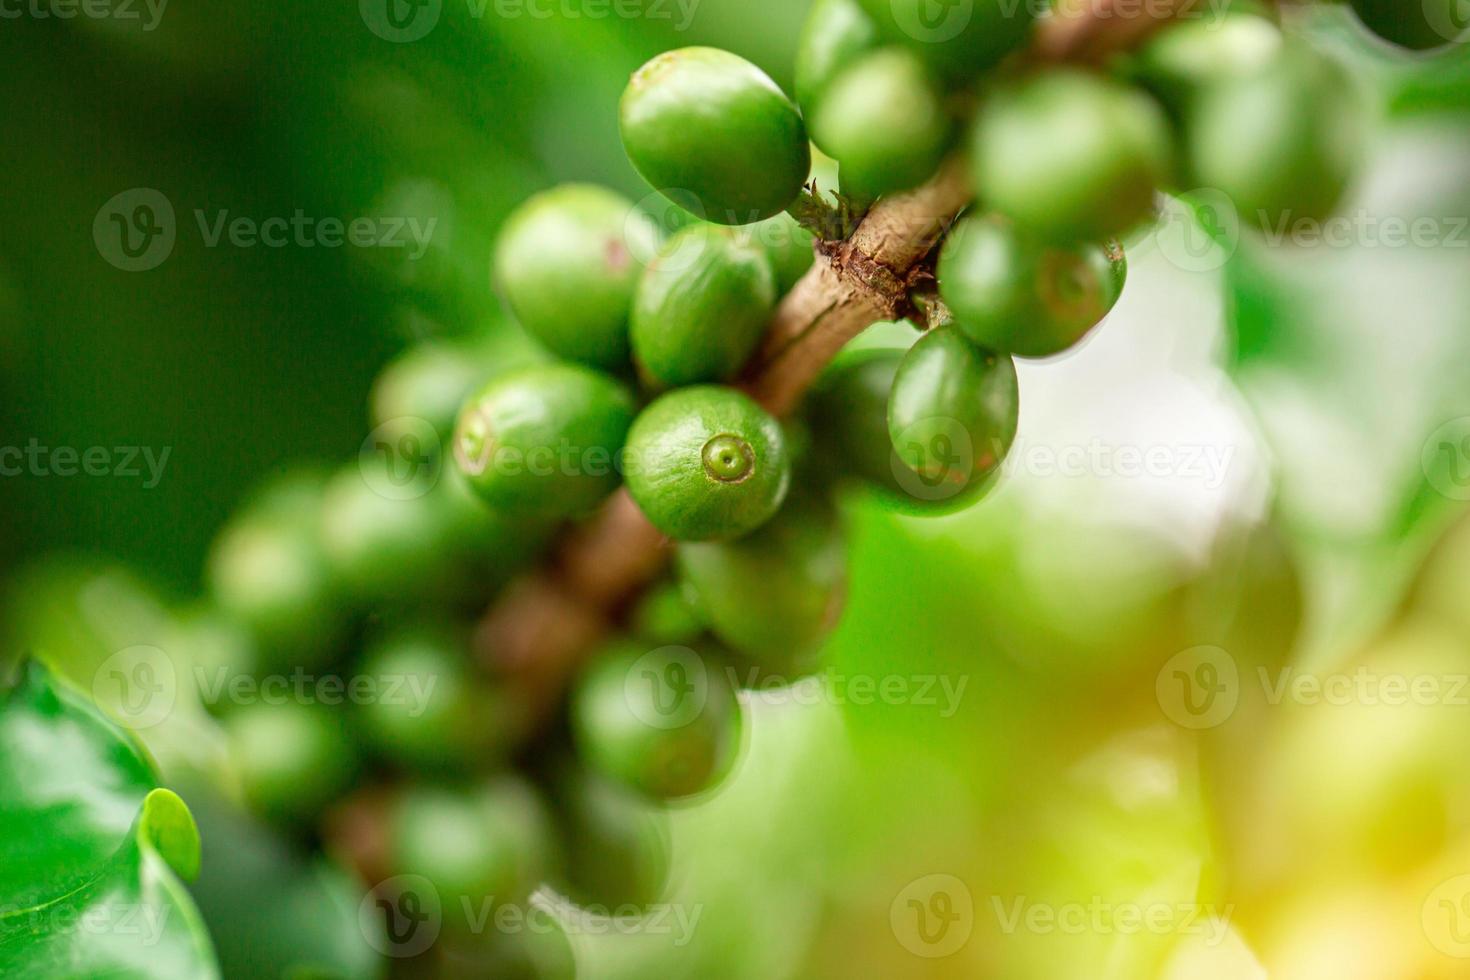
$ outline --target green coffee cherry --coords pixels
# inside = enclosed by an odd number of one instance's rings
[[[385,496],[368,481],[356,462],[342,469],[328,484],[324,496],[320,534],[322,550],[331,574],[345,595],[362,600],[389,598],[418,585],[430,587],[443,569],[443,557],[438,550],[444,536],[432,493],[402,498]]]
[[[535,790],[518,776],[503,774],[482,785],[466,789],[431,786],[413,786],[396,802],[389,823],[389,865],[395,875],[419,875],[432,883],[442,909],[444,928],[452,935],[469,935],[479,915],[505,904],[521,902],[560,864],[546,806]]]
[[[1006,215],[1027,231],[1053,241],[1096,241],[1123,234],[1152,215],[1155,189],[1167,179],[1171,152],[1164,112],[1145,93],[1104,78],[1069,69],[1046,72],[994,93],[982,107],[976,121],[972,143],[973,176],[978,195],[987,206]]]
[[[765,252],[742,232],[701,222],[676,234],[643,274],[635,295],[631,323],[631,338],[635,360],[651,379],[669,387],[722,379],[733,375],[746,361],[762,337],[777,297],[774,274]]]
[[[629,618],[631,632],[640,640],[655,644],[693,644],[705,633],[705,626],[699,611],[684,590],[674,583],[666,583],[649,591],[639,600]]]
[[[373,384],[370,399],[371,419],[377,437],[392,448],[399,448],[400,439],[417,435],[415,419],[427,420],[441,441],[450,439],[461,405],[473,392],[494,377],[543,360],[545,356],[518,328],[504,324],[491,337],[427,341],[414,345],[385,367]]]
[[[528,333],[560,357],[608,369],[620,368],[628,357],[627,320],[634,288],[642,268],[640,258],[653,253],[657,246],[657,230],[633,212],[631,203],[611,191],[591,185],[569,184],[533,196],[512,214],[502,230],[495,252],[495,278],[508,304]]]
[[[970,502],[1007,453],[1016,433],[1018,418],[1018,393],[1015,369],[1010,357],[976,347],[955,327],[946,327],[930,331],[910,350],[897,371],[889,401],[888,424],[893,447],[905,471],[896,475],[901,485],[914,499],[939,506]]]
[[[365,699],[357,710],[357,726],[366,741],[383,759],[408,769],[466,770],[505,754],[525,730],[527,720],[519,705],[474,676],[470,663],[467,638],[446,627],[425,626],[396,632],[375,642],[366,653],[355,675],[373,680],[378,696]]]
[[[1192,178],[1197,186],[1219,190],[1232,199],[1243,220],[1264,227],[1275,227],[1282,219],[1323,218],[1331,214],[1347,188],[1360,155],[1362,139],[1361,109],[1349,78],[1334,62],[1304,45],[1292,45],[1265,70],[1218,83],[1202,93],[1186,119],[1186,141]]]
[[[783,213],[774,217],[742,229],[742,234],[764,250],[774,272],[777,296],[786,294],[808,272],[815,260],[814,244],[815,236],[804,228],[789,214]]]
[[[807,401],[806,414],[814,432],[817,453],[834,473],[858,479],[890,492],[895,498],[905,492],[895,479],[894,455],[887,422],[888,403],[895,376],[907,351],[902,349],[870,349],[846,356],[833,363],[819,380]]]
[[[754,674],[740,676],[740,682],[753,684],[778,679],[789,682],[813,670],[819,645],[840,616],[848,559],[837,517],[827,505],[804,499],[789,503],[778,516],[755,533],[734,542],[680,544],[675,556],[680,580],[694,597],[716,636],[746,659]]]
[[[965,219],[953,229],[942,251],[938,271],[941,295],[954,317],[957,328],[981,347],[1025,357],[1049,357],[1073,346],[1108,314],[1121,294],[1126,277],[1126,261],[1119,243],[1051,246],[1029,238],[1007,220],[992,216]]]
[[[811,161],[804,124],[794,105],[768,76],[753,64],[727,51],[705,47],[690,47],[661,54],[636,71],[622,97],[620,113],[622,136],[628,156],[645,181],[679,205],[694,210],[700,217],[722,224],[745,224],[771,217],[792,204],[807,177]]]
[[[1244,11],[1230,13],[1218,18],[1189,18],[1181,19],[1162,30],[1138,53],[1129,67],[1130,75],[1146,86],[1175,115],[1185,114],[1194,100],[1207,88],[1221,81],[1250,75],[1266,68],[1279,56],[1286,41],[1280,26],[1263,16]]]
[[[428,500],[437,512],[438,549],[457,584],[475,601],[502,584],[541,554],[554,535],[557,523],[551,519],[512,515],[489,507],[475,492],[463,472],[455,465],[445,467]]]
[[[554,781],[553,798],[562,820],[568,853],[567,867],[573,899],[611,910],[624,905],[645,906],[658,901],[669,870],[671,842],[668,816],[663,808],[616,782],[580,767],[567,767]]]
[[[301,472],[286,475],[267,484],[218,536],[211,550],[206,571],[210,594],[221,611],[250,631],[267,664],[322,663],[332,654],[340,625],[332,574],[319,537],[324,479],[317,473]]]
[[[1375,35],[1395,45],[1417,51],[1432,50],[1464,39],[1470,26],[1459,0],[1351,0],[1351,5],[1361,23]]]
[[[573,731],[579,754],[594,770],[651,798],[668,800],[692,795],[710,788],[729,766],[737,743],[738,704],[723,670],[714,662],[685,647],[669,646],[649,650],[625,643],[611,647],[597,656],[577,683],[571,701]]]
[[[858,0],[886,37],[911,48],[920,55],[941,75],[952,82],[967,80],[995,66],[1005,57],[1022,46],[1029,34],[1035,4],[1009,2],[1005,0],[976,0],[972,3],[935,4],[928,0]]]
[[[906,49],[889,48],[865,54],[839,73],[828,86],[812,117],[813,139],[839,162],[843,191],[867,199],[918,186],[934,173],[949,142],[951,126],[938,90],[918,56]]]
[[[662,532],[677,540],[709,540],[734,538],[754,530],[774,515],[784,499],[790,483],[791,462],[781,425],[750,398],[732,389],[715,386],[698,386],[670,392],[653,402],[635,421],[628,437],[625,476],[630,493],[651,522]]]
[[[455,461],[473,489],[492,506],[509,515],[571,516],[589,510],[619,485],[615,461],[635,412],[631,396],[620,384],[592,370],[562,363],[524,369],[492,382],[463,407],[454,439]]]
[[[807,15],[798,43],[795,70],[795,95],[804,112],[810,117],[820,102],[822,94],[832,79],[861,55],[877,45],[877,28],[856,0],[816,0]],[[812,132],[813,142],[822,147],[818,133]]]
[[[357,768],[356,749],[346,727],[346,714],[320,705],[288,700],[280,704],[260,702],[237,707],[224,720],[232,760],[245,800],[255,812],[268,819],[287,824],[306,823],[350,786]]]

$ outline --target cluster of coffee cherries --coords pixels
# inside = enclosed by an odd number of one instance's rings
[[[656,193],[641,205],[594,185],[564,185],[529,199],[505,223],[495,254],[494,282],[519,327],[481,338],[423,342],[386,369],[372,393],[373,432],[360,457],[336,473],[295,472],[262,489],[219,536],[208,568],[213,607],[244,632],[256,672],[302,668],[380,684],[347,715],[301,701],[228,707],[225,719],[245,796],[258,812],[289,827],[322,827],[339,844],[364,810],[374,813],[372,844],[353,857],[371,883],[427,879],[442,901],[449,949],[488,948],[458,916],[470,895],[514,902],[545,881],[584,903],[651,902],[668,870],[662,804],[708,792],[732,768],[740,739],[739,688],[806,677],[840,612],[846,560],[834,490],[849,486],[910,514],[945,513],[975,501],[994,481],[1018,428],[1017,358],[1049,358],[1076,346],[1111,312],[1125,285],[1123,245],[1153,220],[1158,192],[1211,188],[1227,197],[1245,224],[1329,213],[1350,183],[1358,144],[1354,90],[1332,60],[1282,30],[1271,9],[1240,1],[1211,18],[1183,19],[1099,70],[1046,65],[1028,53],[1032,5],[979,0],[955,31],[907,21],[889,0],[816,0],[800,41],[795,102],[757,67],[729,52],[695,47],[659,55],[633,75],[620,106],[626,154]],[[741,388],[781,298],[865,211],[930,180],[952,155],[963,159],[975,199],[911,274],[907,344],[846,350],[827,368],[794,417],[777,418]],[[673,573],[619,613],[619,637],[588,658],[560,709],[536,712],[516,677],[495,673],[470,631],[499,588],[543,557],[561,530],[589,518],[621,487],[674,549]],[[1354,0],[1364,20],[1391,38],[1406,36],[1394,6]],[[558,975],[543,951],[519,951],[531,975]],[[812,181],[814,160],[837,178],[825,191]]]

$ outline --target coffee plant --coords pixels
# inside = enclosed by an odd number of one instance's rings
[[[904,2],[816,0],[799,39],[794,99],[755,64],[729,51],[694,46],[659,54],[631,76],[618,109],[623,150],[651,193],[637,203],[611,189],[572,182],[528,197],[505,221],[493,246],[493,290],[519,328],[490,339],[424,339],[384,369],[373,388],[362,454],[337,469],[294,469],[260,485],[217,534],[188,644],[262,678],[304,668],[338,679],[393,678],[421,700],[378,696],[339,710],[293,701],[215,702],[234,795],[261,821],[352,866],[389,918],[379,947],[406,975],[571,977],[572,953],[557,929],[510,930],[488,939],[468,895],[550,920],[548,896],[603,910],[650,904],[674,874],[669,815],[711,796],[740,765],[748,693],[810,685],[843,612],[847,565],[844,501],[855,495],[908,517],[939,517],[978,505],[1001,479],[1026,401],[1016,362],[1060,357],[1103,329],[1127,282],[1127,249],[1148,238],[1162,199],[1209,187],[1227,196],[1245,226],[1271,227],[1282,215],[1331,215],[1358,172],[1365,111],[1347,69],[1289,29],[1277,5],[1241,0],[1209,16],[1138,26],[1061,1],[1054,10],[979,0],[964,27],[941,38]],[[150,957],[39,927],[7,934],[7,908],[67,902],[82,912],[113,894],[187,907],[179,882],[197,872],[200,839],[180,798],[156,786],[148,751],[36,662],[0,707],[0,853],[0,972],[8,976],[211,976],[210,950],[186,907]],[[1352,14],[1386,43],[1417,50],[1449,46],[1453,0],[1410,13],[1408,0],[1351,0]],[[95,806],[58,807],[23,750],[41,738],[78,744],[87,766],[48,776]],[[15,803],[48,829],[46,848],[21,852],[10,810]],[[850,344],[878,322],[900,332],[901,345]],[[437,938],[424,945],[399,917],[434,920]],[[428,314],[464,308],[464,298],[438,295]],[[53,883],[29,895],[18,880]]]

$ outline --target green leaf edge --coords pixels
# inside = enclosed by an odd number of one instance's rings
[[[140,853],[140,865],[155,861],[162,863],[157,880],[187,923],[189,935],[195,939],[201,961],[211,967],[207,977],[219,977],[217,957],[206,925],[184,882],[197,878],[203,850],[196,822],[183,799],[172,791],[162,787],[151,790],[145,797],[130,832],[107,861],[101,863],[90,877],[66,894],[56,896],[43,904],[0,914],[0,923],[57,903],[93,885],[113,868],[126,849],[136,844]],[[7,705],[19,701],[46,707],[64,705],[97,721],[123,742],[146,768],[156,775],[158,769],[144,746],[132,732],[118,724],[43,659],[33,655],[21,660],[17,682],[3,695]]]

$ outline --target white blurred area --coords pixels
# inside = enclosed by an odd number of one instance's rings
[[[1173,543],[1194,561],[1202,561],[1217,531],[1225,521],[1257,520],[1264,509],[1269,483],[1269,455],[1248,411],[1222,367],[1225,336],[1223,301],[1218,275],[1181,270],[1148,238],[1129,250],[1129,282],[1115,310],[1077,349],[1046,361],[1018,361],[1022,410],[1014,456],[995,495],[1034,517],[1064,511],[1072,522],[1125,525]],[[1082,464],[1063,469],[1061,459]]]

